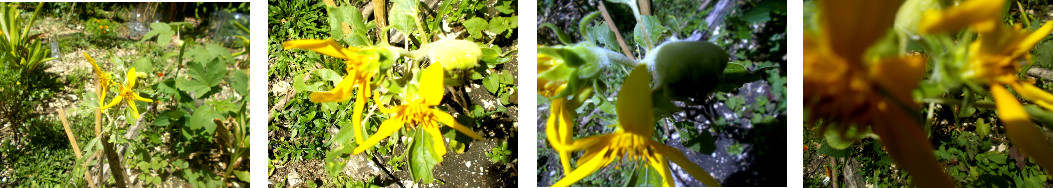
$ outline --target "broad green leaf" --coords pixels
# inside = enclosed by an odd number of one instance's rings
[[[206,135],[211,135],[215,132],[216,124],[212,121],[219,116],[210,105],[202,105],[197,108],[193,113],[188,123],[189,128],[197,130],[198,129],[204,128]]]
[[[203,81],[197,80],[189,80],[181,78],[176,79],[176,87],[183,91],[187,92],[187,93],[192,95],[193,98],[198,99],[205,97],[205,95],[210,93],[212,86]]]
[[[133,66],[138,72],[142,72],[151,73],[153,72],[154,67],[150,59],[146,57],[139,57],[141,58],[137,59]]]
[[[662,187],[663,179],[656,169],[645,163],[641,162],[637,162],[635,165],[635,170],[633,171],[629,181],[627,181],[626,187]]]
[[[991,125],[987,123],[981,118],[975,122],[976,128],[976,134],[979,135],[980,138],[984,138],[985,137],[989,134],[991,126]]]
[[[472,37],[473,38],[477,39],[482,37],[482,31],[488,29],[489,25],[486,20],[476,17],[474,17],[469,19],[462,23],[465,27],[466,29]]]
[[[239,170],[234,171],[234,173],[237,177],[240,180],[246,182],[250,182],[250,175],[248,172]]]
[[[186,55],[193,59],[193,61],[203,62],[208,63],[213,62],[214,59],[220,58],[223,60],[227,60],[232,56],[228,49],[216,43],[207,43],[202,45],[196,45],[186,51]],[[224,63],[229,61],[218,61],[222,64],[226,64]]]
[[[391,25],[399,31],[408,35],[412,33],[416,30],[416,24],[418,12],[418,0],[393,0],[393,5],[388,13],[389,13],[388,20]]]
[[[642,45],[648,49],[652,49],[664,40],[665,33],[667,33],[669,29],[662,25],[659,19],[654,16],[648,15],[644,15],[634,28],[634,41],[638,44]]]
[[[227,70],[225,64],[215,59],[214,59],[208,63],[192,62],[189,63],[188,74],[192,79],[200,81],[210,87],[215,86],[222,82],[223,78],[227,75]]]
[[[486,89],[491,93],[496,93],[500,86],[499,83],[500,78],[490,77],[485,77],[483,80],[483,84]]]
[[[140,41],[141,42],[145,41],[156,36],[158,44],[162,46],[166,46],[170,43],[172,36],[174,32],[168,24],[159,22],[150,24],[151,29],[149,32],[145,33],[143,37]]]
[[[239,95],[240,95],[244,98],[248,98],[249,96],[249,89],[248,87],[249,77],[246,71],[242,71],[238,70],[240,71],[235,71],[234,76],[233,74],[231,85]]]
[[[435,151],[431,148],[433,144],[445,144],[443,143],[432,143],[431,135],[424,131],[422,126],[419,125],[413,138],[412,144],[409,149],[410,155],[410,169],[412,177],[415,182],[420,182],[424,184],[429,184],[434,181],[433,170],[436,165],[442,162],[442,157],[433,152]]]
[[[369,28],[367,27],[361,14],[356,7],[350,6],[341,6],[339,7],[328,7],[327,11],[329,15],[330,33],[332,38],[339,41],[344,42],[352,46],[367,46],[373,44],[365,34]],[[345,24],[350,28],[351,33],[345,33],[343,28]]]

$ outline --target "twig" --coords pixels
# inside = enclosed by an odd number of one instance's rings
[[[601,11],[601,15],[605,20],[612,33],[614,33],[619,45],[622,50],[624,54],[632,60],[637,60],[632,54],[624,39],[621,35],[617,27],[610,16],[603,2],[599,2],[599,7]]]
[[[380,163],[376,156],[377,155],[371,155],[371,161],[375,163],[377,166],[381,167],[380,169],[387,175],[392,178],[397,185],[402,188],[405,188],[405,185],[402,184],[401,181],[397,180],[399,179],[393,175],[390,171],[385,168],[383,164]]]
[[[76,141],[76,137],[74,135],[71,130],[68,122],[66,118],[65,112],[61,107],[56,111],[58,111],[59,118],[64,128],[66,134],[74,150],[74,154],[76,155],[77,159],[82,159],[83,157],[82,153]],[[89,187],[96,188],[91,178],[89,171],[85,170],[84,173],[84,178],[88,183]],[[77,165],[75,161],[74,165]],[[86,165],[81,165],[84,166]]]

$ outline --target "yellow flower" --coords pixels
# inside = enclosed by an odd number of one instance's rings
[[[333,39],[320,40],[314,39],[287,41],[282,44],[284,49],[306,49],[329,56],[338,58],[345,59],[347,75],[332,90],[325,92],[312,92],[309,97],[310,101],[317,103],[346,101],[351,97],[353,88],[357,86],[359,90],[353,110],[353,128],[356,132],[361,131],[360,126],[362,120],[361,116],[367,99],[371,93],[371,89],[369,85],[372,78],[377,72],[377,59],[376,54],[364,54],[358,53],[363,49],[355,48],[345,48],[336,43]],[[362,134],[355,134],[356,142],[361,143],[363,139]]]
[[[849,130],[870,130],[879,136],[886,149],[895,162],[914,176],[914,183],[921,187],[947,187],[955,185],[942,169],[933,154],[931,145],[922,130],[916,113],[918,106],[911,96],[911,92],[918,84],[925,72],[925,58],[918,56],[896,57],[864,57],[865,51],[889,31],[901,1],[852,1],[828,0],[819,2],[819,31],[811,33],[807,32],[804,38],[804,85],[805,105],[813,119],[826,119],[834,121],[834,125],[825,125],[819,129],[835,137],[826,139],[829,143],[840,136],[844,137]],[[850,142],[859,138],[849,138]]]
[[[983,33],[991,31],[1001,26],[1002,14],[1003,8],[1005,4],[1005,0],[970,0],[961,3],[960,5],[942,11],[936,10],[929,10],[924,14],[918,27],[921,34],[940,33],[955,31],[960,30],[967,26],[971,27],[977,32]]]
[[[353,150],[353,154],[358,154],[375,145],[383,139],[388,137],[406,124],[418,126],[423,126],[423,130],[432,136],[433,142],[432,148],[441,158],[446,152],[445,143],[439,129],[440,123],[452,128],[475,139],[482,139],[482,137],[470,129],[460,124],[448,113],[432,108],[434,106],[438,106],[444,95],[443,84],[443,68],[438,64],[432,64],[424,70],[419,82],[419,93],[415,98],[409,99],[408,103],[391,108],[386,108],[381,105],[377,105],[382,113],[393,114],[390,118],[384,121],[373,135]],[[379,99],[375,97],[375,103],[380,104]]]
[[[109,87],[111,80],[109,76],[106,72],[102,71],[100,67],[98,66],[96,62],[89,54],[83,53],[89,62],[93,67],[97,82],[97,86],[100,92],[98,93],[99,99],[99,106],[103,106],[105,97],[106,96],[106,92]]]
[[[565,146],[557,144],[552,145],[559,150],[573,151],[586,150],[585,154],[578,162],[578,168],[569,173],[562,179],[553,184],[554,187],[563,187],[571,185],[616,160],[622,158],[645,161],[650,166],[656,169],[663,178],[663,186],[674,186],[673,178],[670,170],[669,161],[676,163],[690,174],[708,186],[719,186],[721,185],[704,170],[688,160],[684,154],[677,149],[652,140],[654,120],[650,89],[651,76],[645,65],[641,64],[636,67],[626,79],[619,93],[616,110],[620,129],[615,133],[590,137],[575,141],[570,145]]]
[[[567,85],[567,78],[555,79],[547,79],[538,77],[537,84],[538,94],[547,97],[551,97],[555,96],[564,89]],[[537,73],[539,76],[546,72],[554,70],[558,71],[566,68],[564,64],[562,59],[555,58],[545,54],[537,53],[537,60],[538,64]]]
[[[134,68],[130,68],[126,76],[127,78],[126,85],[120,85],[120,90],[118,95],[108,104],[102,107],[102,110],[105,110],[115,105],[125,99],[128,105],[132,111],[134,119],[139,119],[139,113],[135,104],[134,101],[135,100],[147,102],[153,102],[153,100],[144,98],[135,93],[132,89],[135,85],[137,77],[137,73]]]
[[[964,79],[983,84],[988,84],[992,95],[995,99],[998,114],[1005,127],[1007,136],[1012,143],[1037,162],[1048,173],[1053,174],[1053,145],[1046,136],[1042,134],[1042,130],[1032,123],[1029,116],[1015,96],[1008,92],[1005,87],[1010,87],[1024,98],[1033,101],[1038,105],[1048,110],[1053,110],[1053,95],[1044,90],[1034,86],[1029,80],[1021,80],[1017,75],[1022,69],[1019,59],[1030,61],[1030,51],[1053,30],[1053,21],[1047,22],[1040,28],[1032,32],[1022,30],[1020,25],[1009,27],[1000,23],[1004,1],[1000,0],[974,0],[933,15],[944,15],[933,19],[946,21],[948,23],[933,27],[942,32],[959,30],[968,27],[979,32],[979,37],[969,45],[967,68],[962,75]],[[920,27],[927,27],[924,21]]]
[[[549,98],[553,98],[549,107],[550,114],[546,122],[546,129],[547,141],[552,145],[561,145],[565,146],[570,145],[574,142],[573,137],[573,126],[575,125],[576,115],[574,111],[581,104],[576,100],[567,100],[574,96],[564,97],[555,97],[567,87],[568,80],[564,77],[560,77],[552,79],[544,79],[541,75],[551,71],[555,72],[568,69],[562,59],[556,58],[543,54],[537,54],[538,62],[537,75],[538,73],[538,93],[543,96]],[[573,168],[570,164],[571,151],[557,149],[560,159],[564,174],[569,174]],[[552,148],[564,148],[554,146]]]

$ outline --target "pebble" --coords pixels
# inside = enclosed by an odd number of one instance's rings
[[[468,161],[464,164],[466,164],[466,167],[470,167],[471,165],[471,161]]]

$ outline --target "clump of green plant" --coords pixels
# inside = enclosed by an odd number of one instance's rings
[[[702,168],[687,159],[683,151],[666,145],[665,142],[678,141],[689,148],[707,154],[717,151],[711,131],[699,131],[695,123],[677,116],[697,106],[705,106],[722,101],[736,114],[741,114],[753,121],[727,120],[721,121],[719,117],[705,117],[711,120],[710,127],[718,132],[726,124],[756,124],[780,126],[778,119],[785,114],[785,106],[767,101],[781,98],[785,90],[785,77],[778,74],[778,64],[771,62],[755,63],[744,59],[746,52],[731,57],[725,49],[730,45],[723,42],[724,36],[715,37],[709,41],[694,39],[684,40],[671,38],[672,32],[659,17],[641,13],[637,1],[609,1],[614,4],[623,4],[628,7],[636,24],[629,37],[624,37],[610,25],[615,23],[602,2],[598,11],[585,15],[577,27],[583,41],[574,43],[556,24],[547,23],[541,24],[555,32],[561,45],[538,47],[538,87],[539,101],[547,101],[549,114],[544,128],[547,144],[556,151],[564,178],[555,181],[551,186],[589,185],[595,183],[594,174],[608,174],[613,171],[616,175],[628,177],[627,186],[674,186],[669,162],[674,162],[697,180],[708,186],[722,185]],[[746,84],[767,79],[778,91],[766,96],[756,95],[739,96],[729,94]],[[628,171],[600,170],[614,161],[630,161]],[[734,145],[723,150],[734,156],[746,152],[746,146]],[[776,10],[777,4],[756,12],[767,17]],[[593,23],[601,14],[606,22]],[[675,130],[680,138],[675,140],[670,132]],[[753,35],[747,31],[742,37],[748,39]],[[759,102],[746,103],[747,96]]]
[[[0,3],[0,28],[0,68],[0,87],[0,95],[17,97],[5,97],[0,100],[0,123],[13,125],[16,136],[20,134],[23,125],[30,120],[41,115],[41,112],[34,110],[50,102],[56,91],[60,89],[55,78],[44,70],[50,66],[47,62],[55,58],[49,58],[50,50],[42,42],[40,38],[41,33],[30,33],[42,6],[38,5],[28,20],[23,18],[23,12],[17,8],[18,4]]]
[[[497,163],[503,163],[507,162],[509,155],[511,155],[511,151],[507,149],[508,143],[509,142],[502,142],[501,144],[493,148],[492,149],[491,151],[486,153],[486,154],[492,162]]]
[[[310,112],[305,119],[312,122],[295,126],[298,131],[300,126],[317,126],[325,121],[316,117],[333,120],[339,129],[325,144],[332,149],[325,153],[325,166],[332,178],[339,177],[349,156],[363,153],[382,156],[395,155],[387,164],[392,167],[408,166],[414,181],[428,184],[434,182],[433,170],[447,152],[445,137],[456,152],[463,152],[465,144],[483,137],[474,131],[471,124],[462,124],[463,120],[455,119],[449,103],[455,101],[445,100],[449,88],[462,88],[470,80],[481,80],[486,70],[508,61],[506,52],[491,44],[463,40],[456,36],[443,34],[442,27],[427,27],[446,20],[459,20],[458,15],[437,14],[430,17],[420,10],[421,2],[406,0],[393,1],[389,11],[383,7],[376,10],[377,20],[366,20],[357,7],[326,2],[329,39],[304,39],[284,38],[281,45],[284,50],[303,49],[318,53],[303,53],[308,56],[321,55],[333,57],[337,62],[324,58],[306,58],[312,61],[322,60],[316,68],[309,68],[294,74],[292,86],[297,92],[307,94],[292,100],[310,101]],[[459,4],[443,4],[439,12],[463,11],[470,7],[476,7],[484,1],[466,1]],[[503,84],[486,86],[508,103],[510,88],[515,88],[511,79]],[[514,27],[515,20],[500,21],[503,31]],[[399,155],[393,152],[394,147],[408,148]],[[487,35],[492,41],[502,36]],[[391,31],[397,31],[398,35],[388,35]],[[470,75],[480,75],[475,79],[469,79]],[[508,1],[501,5],[507,9]],[[408,145],[400,146],[403,141]]]

